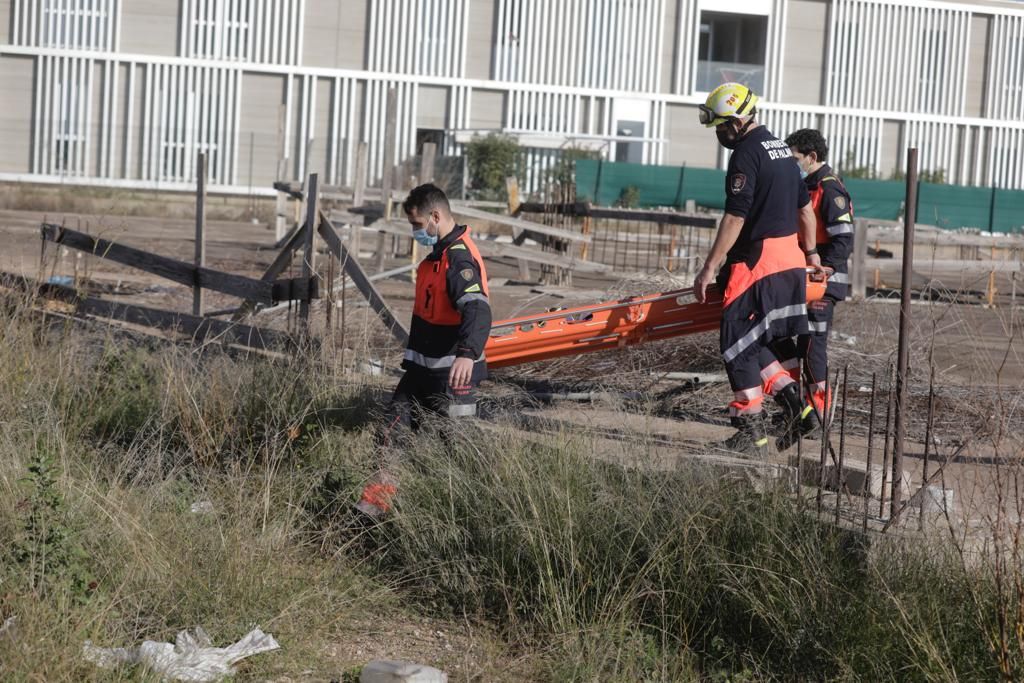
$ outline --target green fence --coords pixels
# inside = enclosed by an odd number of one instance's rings
[[[645,207],[664,206],[683,207],[689,199],[702,207],[723,209],[725,194],[725,172],[717,169],[659,166],[591,160],[577,160],[576,165],[577,198],[608,206],[618,203],[628,188],[637,188],[637,205]],[[1024,228],[1024,191],[919,183],[917,217],[919,223],[951,229],[970,227],[996,232],[1021,232]],[[905,183],[900,181],[849,179],[846,184],[852,198],[856,216],[894,221],[900,218],[905,195]]]

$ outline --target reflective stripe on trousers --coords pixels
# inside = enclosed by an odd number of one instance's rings
[[[749,332],[738,340],[723,353],[723,358],[726,363],[730,362],[767,332],[775,321],[790,317],[806,316],[807,312],[806,304],[794,304],[780,308],[768,311],[762,320]]]
[[[762,412],[763,406],[763,392],[761,387],[757,386],[749,389],[738,390],[734,392],[734,399],[729,405],[729,413],[731,417],[755,414]]]
[[[430,357],[407,348],[404,353],[404,359],[422,367],[430,369],[440,369],[452,366],[457,357],[454,355],[447,355],[443,357]],[[480,358],[475,360],[474,363],[484,362],[486,357],[482,354]]]

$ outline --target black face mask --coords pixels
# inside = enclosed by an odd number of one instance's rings
[[[749,127],[752,123],[754,119],[750,119],[738,132],[731,124],[724,127],[724,129],[716,128],[716,135],[721,145],[728,149],[734,149],[737,145],[746,135]]]

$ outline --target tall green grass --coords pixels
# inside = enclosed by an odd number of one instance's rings
[[[446,445],[425,442],[404,472],[400,513],[381,530],[384,555],[380,569],[454,611],[468,610],[506,626],[512,634],[556,647],[566,680],[679,680],[698,675],[757,680],[991,680],[999,676],[989,646],[991,588],[981,572],[966,571],[957,554],[938,548],[874,539],[872,548],[864,537],[816,521],[780,491],[763,493],[711,471],[650,472],[597,463],[588,456],[588,444],[568,439],[547,446],[521,442],[510,434],[468,433]]]

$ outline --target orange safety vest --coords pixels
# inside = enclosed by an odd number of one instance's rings
[[[450,262],[448,252],[452,246],[461,242],[467,248],[479,267],[483,296],[489,296],[486,270],[483,259],[470,237],[470,230],[468,226],[462,236],[445,249],[438,260],[424,259],[419,265],[417,271],[416,290],[413,314],[431,324],[452,326],[461,324],[462,316],[448,296],[447,287],[447,274]]]
[[[815,215],[816,223],[816,244],[825,244],[830,243],[831,239],[827,231],[827,227],[823,218],[819,210],[823,194],[823,183],[827,181],[832,181],[839,182],[835,176],[828,175],[824,177],[814,189],[810,191],[811,204]]]

